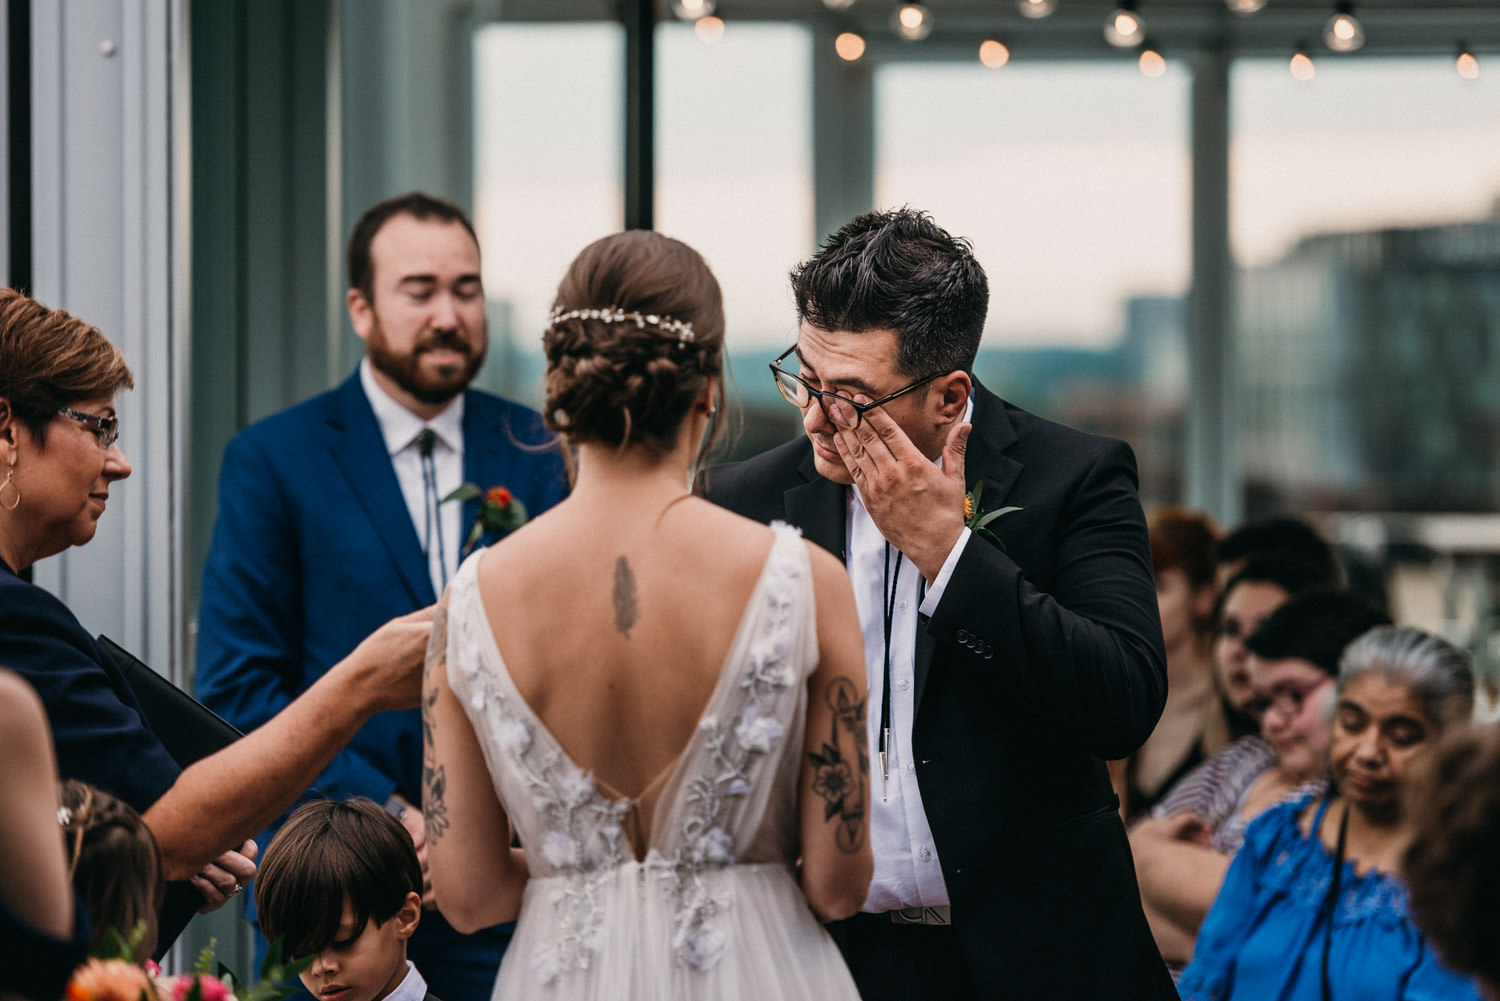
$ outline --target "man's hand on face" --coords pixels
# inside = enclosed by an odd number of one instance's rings
[[[879,408],[865,412],[857,429],[836,431],[834,439],[840,456],[858,488],[865,505],[880,533],[907,556],[929,582],[935,580],[964,527],[964,457],[971,424],[959,421],[950,429],[942,453],[942,468],[922,453],[892,417]],[[858,403],[870,402],[863,394],[855,398]],[[843,407],[835,400],[830,406]]]

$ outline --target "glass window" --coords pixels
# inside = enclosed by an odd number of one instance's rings
[[[490,355],[477,384],[538,406],[543,370],[540,339],[558,283],[570,261],[591,241],[620,228],[623,217],[623,29],[611,22],[520,24],[501,22],[483,27],[475,33],[475,172],[474,217],[483,250],[484,277],[490,322]]]
[[[971,239],[991,282],[991,310],[976,372],[983,384],[1014,402],[1052,419],[1125,438],[1137,449],[1146,500],[1171,499],[1180,480],[1181,424],[1187,393],[1182,301],[1189,279],[1189,164],[1186,112],[1190,76],[1175,62],[1161,79],[1145,79],[1132,61],[1106,64],[1062,63],[1010,64],[997,71],[969,65],[897,64],[876,73],[877,203],[927,209],[944,228]]]
[[[723,287],[731,368],[744,412],[744,425],[735,453],[752,455],[800,433],[797,412],[779,398],[766,363],[795,339],[796,322],[787,282],[788,269],[809,254],[814,243],[810,116],[810,35],[803,25],[728,23],[720,37],[708,42],[690,25],[672,21],[658,27],[656,229],[691,244],[704,255]]]

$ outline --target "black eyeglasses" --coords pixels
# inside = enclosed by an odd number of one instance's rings
[[[91,414],[66,407],[58,409],[57,414],[78,421],[90,429],[103,449],[108,450],[119,438],[118,418],[113,416],[103,416]]]
[[[943,372],[934,372],[895,392],[869,403],[859,403],[840,394],[815,389],[800,377],[782,368],[780,364],[797,350],[794,344],[769,364],[778,390],[785,400],[803,411],[816,399],[830,423],[843,430],[858,428],[864,413],[882,406],[925,385],[940,376]],[[846,406],[847,412],[838,407],[830,408],[826,400],[830,398]],[[851,421],[845,413],[853,413]]]
[[[1300,713],[1308,697],[1333,680],[1332,676],[1327,676],[1311,685],[1301,688],[1290,686],[1278,687],[1266,694],[1259,694],[1246,705],[1245,712],[1255,720],[1262,720],[1273,708],[1286,717],[1293,717]]]

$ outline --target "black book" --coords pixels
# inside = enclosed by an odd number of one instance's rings
[[[96,637],[100,645],[120,669],[145,714],[145,721],[180,767],[186,768],[196,761],[220,750],[242,736],[241,732],[132,654],[102,634]],[[164,903],[159,916],[159,928],[155,956],[160,959],[204,903],[201,893],[188,881],[167,883]]]

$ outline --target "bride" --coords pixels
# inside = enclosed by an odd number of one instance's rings
[[[546,334],[546,419],[577,455],[571,497],[462,566],[439,606],[424,686],[424,808],[433,885],[441,912],[460,931],[519,920],[495,987],[496,998],[857,998],[848,970],[820,922],[850,916],[862,904],[871,872],[863,649],[851,587],[840,562],[783,525],[767,528],[690,495],[687,485],[722,400],[723,307],[719,286],[700,255],[684,244],[645,230],[600,239],[583,250],[561,282]]]

